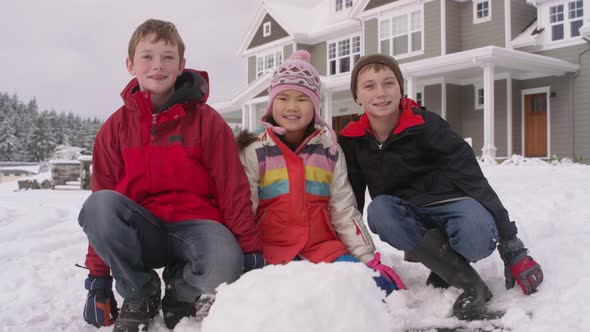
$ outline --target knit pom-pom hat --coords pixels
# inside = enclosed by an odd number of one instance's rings
[[[282,135],[286,133],[285,129],[279,126],[273,126],[271,121],[272,117],[272,105],[276,96],[281,92],[287,90],[295,90],[306,94],[312,103],[314,108],[314,124],[326,127],[330,132],[333,141],[336,145],[336,135],[331,128],[320,115],[320,93],[321,81],[318,73],[311,63],[311,56],[306,50],[297,50],[290,57],[277,67],[273,74],[269,89],[269,95],[268,104],[260,122],[266,127],[270,127],[276,133]]]

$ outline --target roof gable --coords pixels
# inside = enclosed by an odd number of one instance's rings
[[[263,45],[276,40],[289,36],[288,32],[271,16],[267,13],[266,13],[251,39],[250,43],[247,48],[248,49]],[[271,34],[268,36],[264,36],[263,29],[264,31],[264,25],[270,22],[271,30]]]

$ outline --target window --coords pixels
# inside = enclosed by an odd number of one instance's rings
[[[416,99],[415,100],[418,105],[423,106],[424,106],[424,87],[417,87],[416,95]]]
[[[484,107],[484,90],[481,84],[476,84],[475,87],[475,105],[474,105],[476,110],[483,109]]]
[[[271,35],[271,22],[267,22],[263,23],[263,37],[267,37]]]
[[[282,51],[275,51],[270,53],[264,54],[257,56],[256,63],[256,74],[257,72],[256,78],[261,76],[268,71],[272,70],[282,63],[282,57],[283,59]]]
[[[473,3],[473,20],[474,24],[475,24],[491,20],[491,1],[487,0],[474,0]]]
[[[393,56],[417,54],[423,50],[422,44],[423,40],[422,10],[418,10],[410,13],[400,15],[380,21],[380,48],[382,53],[386,53]]]
[[[329,75],[334,75],[349,72],[360,57],[361,50],[360,41],[360,36],[356,36],[354,37],[328,43],[328,53]]]
[[[583,23],[583,0],[579,0],[577,1],[571,1],[567,3],[567,14],[566,11],[566,6],[563,4],[549,7],[549,21],[552,41],[557,41],[580,36],[579,30]]]
[[[348,8],[352,7],[353,3],[353,0],[335,0],[335,6],[336,12],[343,10],[344,8]]]

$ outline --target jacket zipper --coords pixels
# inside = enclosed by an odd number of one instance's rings
[[[156,131],[157,115],[158,114],[152,114],[152,124],[150,136],[151,134],[152,138],[152,140],[155,135]]]

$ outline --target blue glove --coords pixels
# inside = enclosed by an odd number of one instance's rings
[[[118,311],[117,304],[112,289],[112,277],[96,277],[88,274],[88,277],[85,281],[85,287],[88,291],[87,298],[83,314],[84,320],[90,324],[97,327],[113,325],[118,316]]]
[[[251,253],[245,253],[244,256],[244,273],[254,269],[258,269],[263,268],[266,264],[264,257],[261,253],[257,252],[253,252]]]

